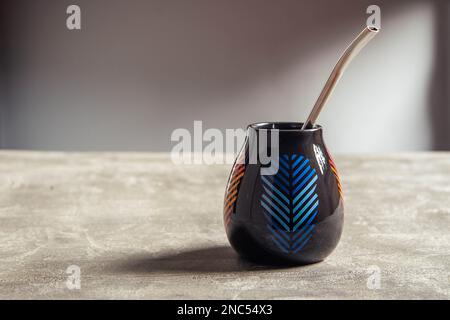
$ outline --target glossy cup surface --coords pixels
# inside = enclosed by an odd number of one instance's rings
[[[323,141],[322,129],[319,125],[307,130],[300,130],[302,123],[257,123],[247,127],[247,138],[233,166],[227,185],[224,204],[224,222],[227,235],[232,246],[241,256],[259,263],[274,264],[284,263],[307,264],[322,261],[335,249],[341,236],[343,224],[343,200],[342,189],[336,166]],[[254,157],[256,149],[258,153],[263,152],[268,155],[279,154],[271,158],[271,164],[278,168],[275,174],[264,174],[261,169],[270,166],[261,164],[261,159]],[[278,134],[278,149],[271,138],[272,130]],[[268,136],[266,146],[262,141],[260,134]],[[265,149],[258,148],[262,145]]]

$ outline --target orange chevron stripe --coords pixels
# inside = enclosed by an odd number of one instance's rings
[[[340,179],[339,174],[336,168],[330,165],[330,167],[337,179],[340,184]]]
[[[329,161],[330,165],[334,167],[335,169],[336,167],[336,165],[332,158],[330,158]]]
[[[233,170],[232,175],[234,175],[238,174],[244,170],[245,168],[245,166],[243,165],[236,165],[236,166]]]
[[[237,194],[237,188],[233,188],[235,189],[230,193],[229,193],[225,202],[229,202],[232,197],[233,196]]]
[[[230,201],[229,199],[229,201],[225,208],[229,208],[230,206],[230,209],[232,205],[233,205],[237,198],[236,194]]]
[[[238,175],[244,172],[245,168],[242,167],[242,169],[237,170],[233,172],[232,173],[230,181],[231,179],[231,181],[235,180]]]
[[[237,201],[240,184],[244,176],[246,167],[245,162],[245,150],[243,149],[238,157],[232,170],[231,174],[226,190],[225,198],[224,203],[224,222],[226,229],[231,221],[233,212],[235,209],[236,201]]]
[[[337,185],[339,195],[343,201],[343,191],[340,179],[338,172],[338,171],[334,162],[330,156],[329,161],[330,167],[335,177]]]
[[[337,184],[338,191],[341,198],[343,201],[343,191],[341,183],[339,174],[337,168],[337,167],[332,156],[331,155],[328,149],[326,147],[326,151],[329,158],[329,161],[330,167],[335,177]]]
[[[240,178],[243,177],[244,173],[243,171],[242,173],[240,173],[237,177],[233,179],[233,181],[229,184],[228,191],[231,191],[232,189],[233,187],[234,189],[239,182],[240,182]]]
[[[330,164],[330,167],[334,174],[337,175],[338,175],[338,173],[335,167]]]
[[[233,184],[238,178],[239,175],[244,173],[244,170],[239,170],[241,171],[233,172],[231,175],[230,182],[229,180],[229,185]]]
[[[233,206],[234,206],[237,199],[237,192],[238,192],[237,188],[231,193],[227,193],[226,197],[227,197],[224,204],[224,213],[225,217],[230,216],[233,210]],[[228,225],[227,223],[226,226]]]

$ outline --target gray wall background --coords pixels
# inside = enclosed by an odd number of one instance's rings
[[[8,149],[162,151],[171,150],[170,134],[176,128],[192,128],[194,120],[203,120],[205,128],[239,128],[256,121],[304,121],[340,53],[365,24],[367,5],[378,4],[382,10],[382,31],[366,48],[348,69],[319,121],[325,128],[325,137],[329,148],[335,152],[377,152],[443,149],[450,150],[449,72],[450,6],[446,0],[398,1],[267,0],[188,0],[114,1],[110,0],[38,1],[2,1],[1,31],[0,147]],[[82,31],[68,31],[65,25],[68,4],[79,4],[82,10]]]

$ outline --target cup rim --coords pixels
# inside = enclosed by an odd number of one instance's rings
[[[248,124],[248,128],[251,128],[255,130],[265,129],[268,130],[277,130],[285,132],[315,132],[323,130],[321,125],[314,124],[313,128],[301,130],[301,128],[303,124],[302,122],[257,122],[249,125]]]

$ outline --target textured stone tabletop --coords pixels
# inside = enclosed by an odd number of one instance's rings
[[[230,166],[173,165],[166,154],[128,153],[53,153],[0,151],[0,298],[139,298],[185,298],[200,299],[223,298],[245,299],[328,298],[334,299],[361,298],[430,298],[450,299],[450,153],[429,153],[359,156],[337,156],[336,161],[341,173],[345,198],[345,221],[343,237],[336,250],[322,263],[302,267],[268,268],[251,264],[238,258],[228,244],[222,223],[222,200]],[[70,290],[66,284],[66,269],[73,264],[81,269],[81,288]]]

